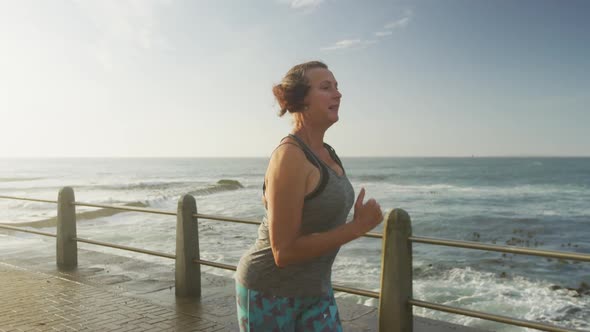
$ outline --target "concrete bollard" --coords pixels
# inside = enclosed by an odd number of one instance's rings
[[[69,187],[64,187],[59,191],[58,200],[57,230],[56,259],[58,268],[62,270],[69,270],[77,267],[77,241],[73,240],[77,235],[76,228],[76,215],[74,201],[75,203],[75,197],[73,189]]]
[[[412,246],[409,238],[411,235],[411,222],[410,217],[407,212],[401,209],[393,209],[386,217],[386,223],[384,228],[382,244],[382,262],[381,285],[381,292],[379,304],[379,332],[413,332],[413,319],[412,306],[408,302],[412,297]]]
[[[200,264],[192,263],[193,259],[200,259],[198,231],[198,219],[192,216],[197,212],[196,202],[194,197],[190,195],[183,195],[179,200],[177,214],[176,254],[175,271],[175,295],[181,297],[201,297],[201,277]]]

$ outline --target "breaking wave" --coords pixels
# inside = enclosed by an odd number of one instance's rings
[[[33,181],[43,179],[42,177],[17,177],[13,178],[0,178],[0,183],[3,182],[16,182]]]
[[[195,196],[203,196],[220,192],[236,190],[244,188],[244,187],[238,180],[223,179],[218,181],[215,185],[210,185],[204,188],[200,188],[196,190],[190,191],[189,194]]]
[[[86,221],[95,219],[100,218],[112,216],[126,211],[122,210],[118,210],[105,208],[94,210],[81,212],[76,214],[76,221]],[[42,228],[47,227],[55,227],[57,224],[57,217],[54,217],[46,219],[31,222],[27,222],[10,224],[11,226],[24,227]],[[134,202],[130,203],[122,204],[122,206],[135,207],[145,208],[149,206],[145,203],[139,202]]]

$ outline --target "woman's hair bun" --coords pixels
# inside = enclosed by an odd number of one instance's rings
[[[309,89],[309,83],[307,78],[305,75],[306,71],[315,68],[321,68],[328,69],[327,65],[319,61],[311,61],[296,65],[289,70],[280,83],[273,86],[272,91],[280,107],[279,116],[283,116],[287,111],[291,113],[302,111],[305,107],[304,100]]]

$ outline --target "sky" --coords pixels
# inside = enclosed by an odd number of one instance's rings
[[[290,116],[278,117],[278,106],[270,90],[293,65],[310,60],[323,60],[334,73],[342,93],[340,120],[329,129],[324,139],[342,156],[590,156],[590,1],[429,0],[381,1],[337,0],[51,0],[0,0],[0,157],[268,157],[280,139],[291,131]]]

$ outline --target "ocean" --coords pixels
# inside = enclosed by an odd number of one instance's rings
[[[342,158],[347,174],[356,192],[365,186],[367,197],[374,197],[385,211],[400,207],[410,213],[414,235],[590,254],[590,158]],[[150,208],[176,211],[178,199],[185,193],[195,196],[199,213],[259,220],[265,215],[261,199],[261,188],[268,159],[261,158],[91,159],[0,159],[0,195],[17,196],[55,200],[61,186],[74,187],[76,201],[107,204],[131,204]],[[413,247],[414,298],[422,300],[580,329],[590,330],[590,263],[418,244]],[[169,253],[175,252],[175,217],[140,213],[78,207],[78,236]],[[381,243],[378,239],[362,238],[342,247],[334,265],[333,278],[334,283],[378,291],[380,277]],[[236,265],[242,253],[255,241],[256,226],[200,219],[200,248],[201,258]],[[0,222],[55,232],[56,204],[0,199]],[[526,329],[415,307],[415,314],[465,325],[499,331],[522,331]],[[35,235],[0,231],[0,250],[56,240]],[[81,248],[132,257],[150,263],[173,264],[172,260],[79,243]],[[377,300],[341,293],[336,296],[350,297],[360,303],[376,306]],[[209,272],[232,276],[229,272],[206,267]],[[381,232],[381,225],[373,231]]]

